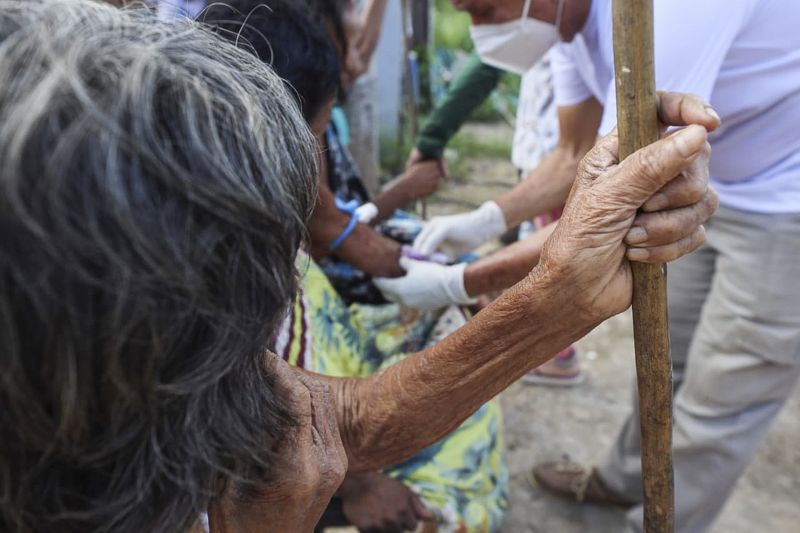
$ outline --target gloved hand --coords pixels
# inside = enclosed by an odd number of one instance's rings
[[[507,229],[503,212],[494,201],[487,201],[479,208],[471,212],[455,215],[435,217],[428,222],[414,242],[414,248],[423,254],[430,255],[439,248],[443,251],[454,258],[473,250],[491,239],[502,235]]]
[[[464,271],[466,267],[466,262],[454,265],[442,265],[437,263],[420,261],[402,257],[399,264],[406,270],[406,275],[398,278],[373,278],[374,283],[388,300],[410,307],[426,310],[438,309],[453,304],[470,304],[476,301],[468,296],[464,284]]]

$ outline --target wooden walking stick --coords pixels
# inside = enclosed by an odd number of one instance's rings
[[[670,533],[674,531],[674,496],[672,458],[672,363],[670,354],[666,294],[666,270],[664,265],[653,265],[633,262],[632,266],[634,283],[633,290],[633,312],[635,349],[640,411],[642,469],[644,492],[644,531],[648,533]],[[613,0],[613,29],[620,159],[626,157],[638,149],[659,140],[655,82],[653,31],[653,0]]]

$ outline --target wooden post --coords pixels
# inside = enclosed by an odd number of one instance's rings
[[[633,315],[637,376],[640,405],[641,453],[644,494],[644,531],[648,533],[670,533],[674,531],[674,494],[672,460],[672,364],[670,356],[666,293],[666,270],[664,265],[633,263]],[[653,0],[613,0],[613,28],[620,160],[640,148],[658,140],[658,123],[656,102],[653,33]]]
[[[401,4],[402,18],[402,25],[404,52],[404,91],[406,98],[407,111],[411,128],[412,142],[415,142],[419,131],[419,125],[418,112],[411,63],[411,53],[413,49],[413,37],[414,29],[412,25],[412,7],[409,0],[402,0]],[[423,220],[427,220],[427,201],[423,198],[417,202],[418,209]]]

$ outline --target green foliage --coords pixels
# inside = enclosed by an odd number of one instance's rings
[[[480,139],[480,140],[473,135],[462,131],[457,134],[450,142],[447,148],[457,154],[457,157],[463,158],[467,157],[481,159],[510,159],[511,155],[511,145],[507,141]]]
[[[451,175],[456,177],[468,175],[467,159],[492,159],[509,160],[511,156],[511,145],[507,142],[496,140],[479,139],[473,135],[462,131],[455,136],[449,143],[445,152],[450,170]]]
[[[468,51],[472,51],[473,46],[469,34],[470,18],[468,14],[455,9],[449,0],[435,0],[434,28],[434,46]]]

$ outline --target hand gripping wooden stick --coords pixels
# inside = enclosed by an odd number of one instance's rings
[[[642,471],[644,491],[644,532],[649,533],[670,533],[674,531],[674,496],[672,458],[672,363],[670,355],[666,289],[666,266],[633,262],[632,266],[633,274],[633,313],[636,362],[640,410]],[[659,139],[655,83],[653,30],[653,0],[613,0],[613,28],[620,159]]]

